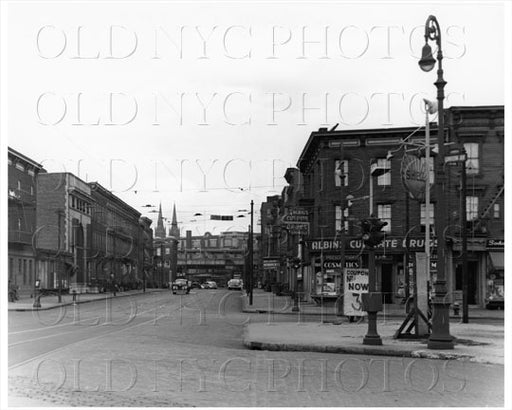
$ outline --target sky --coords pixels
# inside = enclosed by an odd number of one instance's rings
[[[458,105],[500,105],[505,103],[506,23],[510,24],[510,13],[501,2],[386,3],[308,2],[118,2],[5,2],[2,7],[2,151],[8,145],[43,165],[50,172],[70,171],[86,181],[97,181],[143,214],[155,220],[159,204],[169,221],[175,204],[181,229],[195,233],[248,229],[250,204],[253,199],[256,224],[261,203],[267,196],[279,194],[285,183],[283,176],[287,167],[294,167],[311,131],[338,124],[338,130],[422,125],[422,97],[435,99],[435,72],[423,73],[417,63],[424,41],[424,23],[430,14],[437,16],[441,29],[446,87],[446,107]],[[234,221],[210,221],[211,214],[233,215]]]

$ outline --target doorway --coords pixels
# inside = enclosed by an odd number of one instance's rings
[[[479,304],[478,283],[478,261],[468,261],[468,304]],[[456,277],[455,290],[463,290],[462,273],[462,264],[458,263],[456,267]]]
[[[389,304],[393,303],[393,282],[392,280],[393,264],[389,263],[382,263],[381,268],[381,291],[383,294],[383,303]]]

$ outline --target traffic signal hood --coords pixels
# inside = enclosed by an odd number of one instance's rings
[[[366,246],[373,248],[384,240],[385,234],[382,230],[388,223],[377,218],[370,218],[361,220],[361,237],[364,242]]]

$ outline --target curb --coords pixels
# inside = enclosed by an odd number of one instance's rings
[[[397,348],[364,346],[348,345],[350,346],[314,345],[306,345],[291,343],[275,343],[267,342],[249,341],[244,339],[244,346],[251,350],[286,351],[305,351],[310,352],[333,353],[355,354],[368,355],[390,356],[418,358],[445,360],[473,360],[475,356],[467,354],[450,353],[442,352],[434,352],[422,350],[410,350]]]
[[[9,308],[8,311],[24,312],[27,311],[43,311],[55,309],[60,308],[67,306],[72,306],[75,302],[68,302],[64,303],[58,304],[52,306],[37,308],[32,307],[28,308]],[[161,292],[158,290],[151,290],[151,291],[129,294],[119,294],[115,296],[111,295],[107,297],[93,299],[81,301],[77,301],[75,304],[81,304],[93,302],[102,301],[106,299],[110,299],[124,297],[141,295],[142,294],[154,293]]]

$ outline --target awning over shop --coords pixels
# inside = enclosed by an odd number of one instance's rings
[[[489,252],[490,259],[494,269],[499,270],[504,270],[504,252]]]

